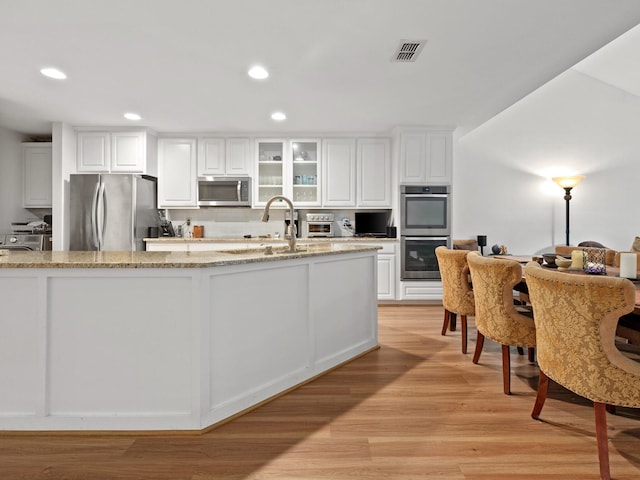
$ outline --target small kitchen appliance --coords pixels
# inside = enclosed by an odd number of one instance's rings
[[[333,237],[335,232],[334,225],[334,215],[329,213],[308,213],[306,216],[306,237]]]

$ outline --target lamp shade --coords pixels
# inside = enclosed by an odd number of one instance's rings
[[[584,175],[577,175],[573,176],[553,177],[552,180],[563,189],[569,188],[570,189],[574,187],[581,181],[586,178]]]

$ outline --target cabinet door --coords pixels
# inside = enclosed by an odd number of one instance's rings
[[[264,206],[271,197],[278,195],[289,195],[290,188],[285,189],[285,186],[289,180],[289,171],[285,167],[285,141],[280,139],[258,139],[256,143],[258,161],[256,170],[257,174],[254,183],[254,205],[259,206]]]
[[[400,135],[400,184],[424,184],[426,180],[426,132],[421,132],[411,133],[407,132]]]
[[[379,254],[377,263],[378,269],[378,299],[383,300],[395,300],[396,294],[396,289],[395,274],[396,264],[395,255],[387,255]]]
[[[77,172],[108,172],[110,165],[110,134],[107,132],[77,132]]]
[[[323,197],[322,202],[323,206],[335,206],[348,207],[356,205],[356,157],[355,153],[356,149],[356,143],[355,139],[328,139],[323,141],[322,157],[323,187],[322,195]]]
[[[292,200],[296,205],[305,206],[320,206],[321,181],[320,168],[320,141],[316,139],[303,139],[301,140],[292,140],[290,147],[290,157],[292,177]]]
[[[199,140],[198,163],[198,175],[202,176],[207,175],[225,175],[225,140],[222,138],[203,138]]]
[[[158,142],[159,171],[158,178],[158,207],[195,207],[197,203],[197,168],[196,139],[191,139],[162,138]]]
[[[230,138],[226,140],[226,164],[225,171],[227,175],[234,176],[246,176],[251,174],[252,170],[251,153],[251,141],[247,138]]]
[[[391,186],[392,182],[391,173],[391,164],[390,143],[390,139],[358,139],[357,176],[357,205],[363,207],[391,207]]]
[[[111,135],[111,159],[110,170],[113,172],[121,172],[144,173],[145,169],[145,148],[146,138],[144,132],[113,132]]]
[[[50,143],[41,143],[43,144],[23,145],[23,206],[27,208],[39,207],[40,208],[52,208],[52,149]]]
[[[450,132],[430,132],[427,137],[427,162],[426,183],[431,184],[450,184],[452,180],[451,167],[452,151],[452,137]]]

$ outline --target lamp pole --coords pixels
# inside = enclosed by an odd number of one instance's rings
[[[551,179],[559,186],[565,190],[565,194],[564,198],[566,205],[566,245],[569,246],[570,244],[570,201],[572,197],[570,193],[573,187],[574,187],[581,181],[586,177],[582,175],[574,175],[576,176],[556,177]]]
[[[569,246],[570,244],[570,203],[571,197],[570,193],[573,187],[565,187],[565,194],[564,199],[566,203],[566,230],[565,228],[566,236],[566,245]]]

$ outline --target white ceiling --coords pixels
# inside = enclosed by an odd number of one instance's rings
[[[44,134],[51,132],[50,122],[59,121],[73,125],[132,126],[122,115],[131,110],[144,116],[138,124],[163,132],[340,132],[384,132],[397,125],[444,125],[469,127],[481,124],[640,22],[639,0],[311,0],[0,0],[0,126],[23,133]],[[416,63],[391,63],[391,59],[401,39],[428,41]],[[261,63],[271,71],[270,78],[259,83],[245,75],[252,63]],[[67,72],[68,80],[56,81],[40,76],[39,69],[53,65]],[[608,69],[619,78],[616,63],[599,63],[581,70],[596,77]],[[278,108],[288,113],[287,121],[276,124],[268,116]],[[602,80],[633,92],[632,87],[609,78]],[[627,54],[632,58],[640,58],[631,45]],[[640,75],[628,80],[638,89]]]

